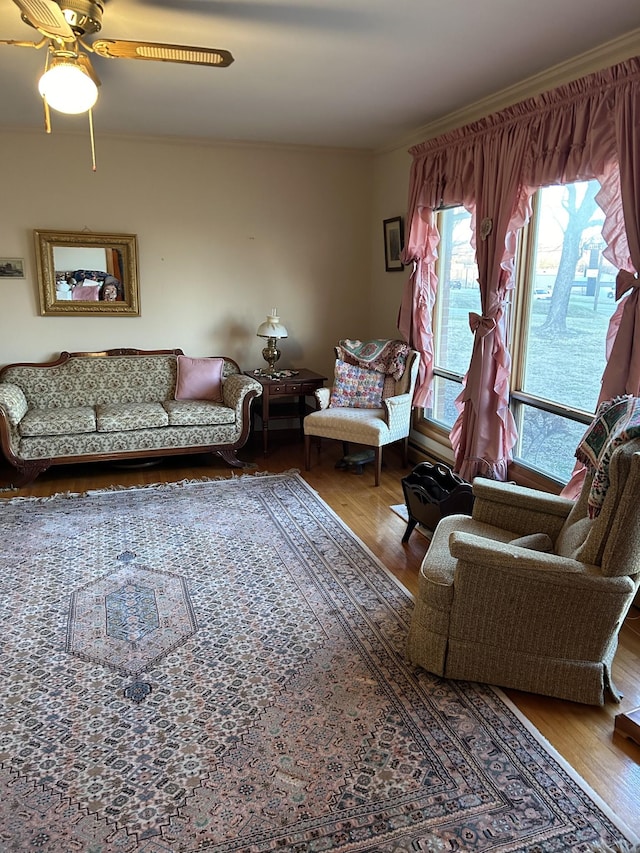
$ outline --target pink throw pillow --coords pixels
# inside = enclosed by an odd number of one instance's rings
[[[177,355],[177,375],[175,395],[175,400],[209,400],[215,402],[223,402],[222,388],[223,358],[192,358],[182,355]]]

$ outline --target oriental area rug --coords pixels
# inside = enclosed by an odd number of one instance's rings
[[[0,850],[41,853],[254,853],[501,851],[544,853],[587,851],[597,844],[613,847],[636,841],[550,751],[501,694],[486,686],[443,681],[409,664],[403,652],[413,600],[298,474],[286,473],[0,502]]]

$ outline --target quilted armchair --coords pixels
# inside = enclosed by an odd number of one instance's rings
[[[349,453],[350,443],[371,447],[374,451],[375,486],[379,486],[382,460],[382,448],[391,443],[402,441],[403,463],[407,465],[408,453],[408,439],[411,419],[412,403],[419,365],[419,353],[409,349],[403,374],[399,379],[387,378],[380,402],[373,407],[363,408],[353,405],[335,405],[332,389],[322,388],[316,391],[318,410],[307,415],[304,420],[305,448],[305,468],[309,471],[311,462],[311,439],[316,436],[319,445],[321,437],[342,441],[345,455]],[[337,366],[340,362],[341,349],[336,347]]]
[[[484,682],[590,704],[603,704],[606,698],[621,700],[611,678],[611,665],[617,647],[618,632],[640,584],[640,438],[616,447],[608,466],[609,484],[598,515],[591,519],[589,509],[593,476],[588,474],[577,502],[515,485],[476,478],[473,484],[475,498],[472,516],[450,515],[439,522],[420,570],[419,588],[406,646],[411,661],[442,677]]]

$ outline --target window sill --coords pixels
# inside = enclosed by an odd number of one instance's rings
[[[411,460],[416,463],[427,460],[436,461],[441,461],[450,466],[454,465],[454,456],[446,429],[438,427],[434,424],[422,420],[416,423],[410,434],[411,450]],[[509,479],[520,485],[553,494],[559,494],[563,487],[562,484],[544,475],[517,462],[513,462],[509,464],[508,473]]]

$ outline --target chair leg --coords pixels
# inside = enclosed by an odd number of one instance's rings
[[[381,468],[382,458],[382,447],[375,447],[375,458],[374,462],[375,468],[375,485],[376,487],[380,485]]]
[[[409,437],[407,436],[403,439],[402,446],[402,456],[403,466],[406,467],[408,466],[408,447]]]
[[[343,452],[343,456],[348,456],[349,454],[349,443],[345,441],[342,442]]]

